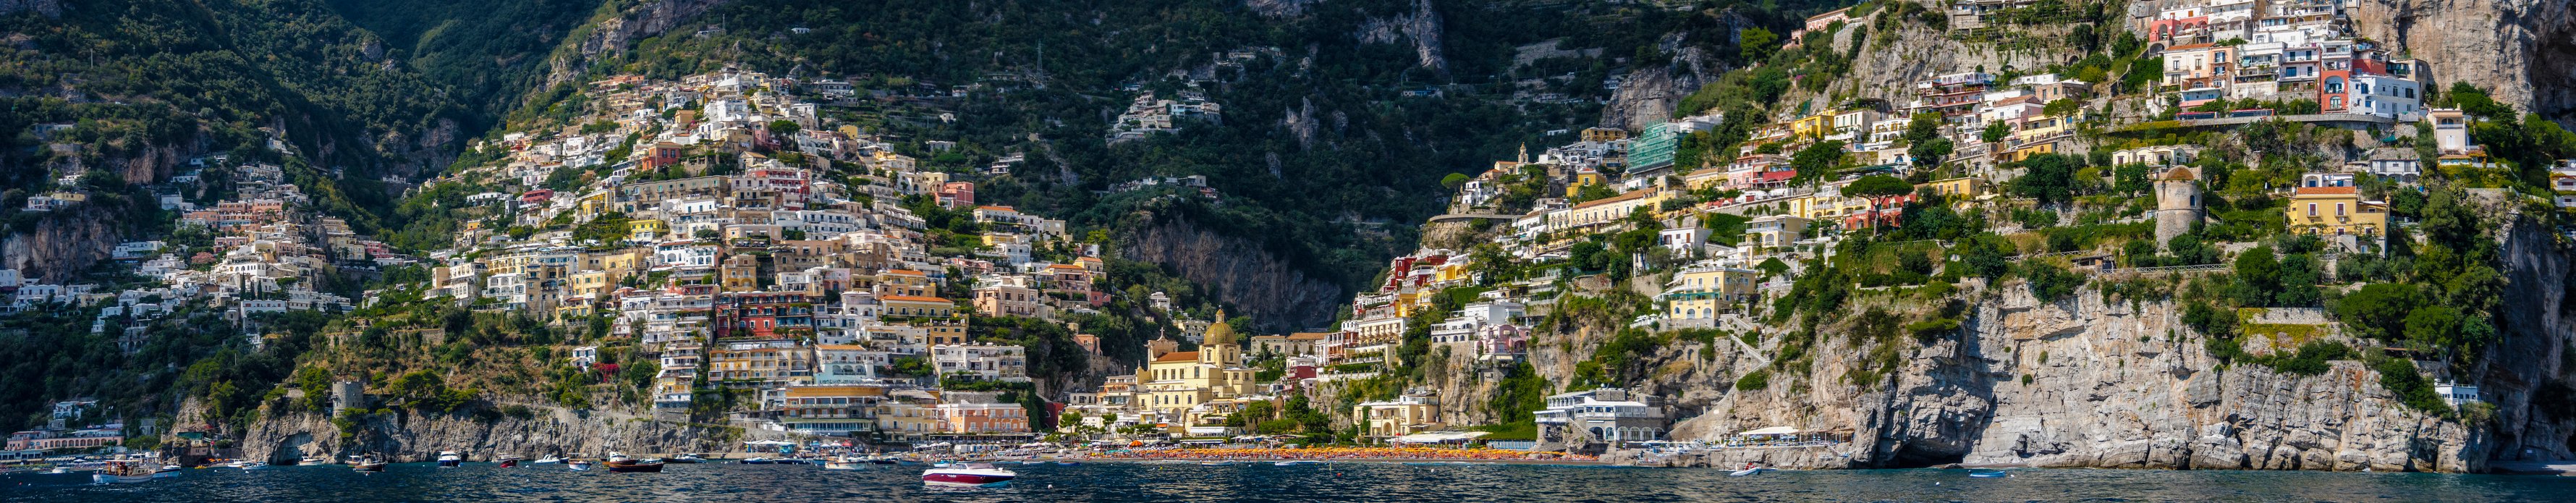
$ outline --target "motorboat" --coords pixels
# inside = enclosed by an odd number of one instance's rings
[[[268,467],[268,463],[253,461],[237,461],[227,466],[244,470],[250,470]]]
[[[367,456],[352,458],[349,463],[353,470],[359,472],[380,472],[384,471],[388,463],[382,460]]]
[[[665,460],[666,463],[677,464],[697,464],[705,462],[705,459],[697,454],[691,453],[685,453]]]
[[[1979,469],[1970,471],[1969,476],[1975,478],[2004,478],[2010,476],[2007,472],[1997,469]]]
[[[862,468],[868,463],[862,459],[851,456],[843,456],[826,461],[823,465],[823,469],[828,470],[857,470]]]
[[[162,465],[153,475],[157,478],[173,478],[179,476],[185,468],[178,465]]]
[[[568,469],[574,471],[588,471],[593,467],[593,462],[578,460],[570,460],[563,462]]]
[[[1288,466],[1309,465],[1322,464],[1322,461],[1308,460],[1287,460],[1274,462],[1274,466]]]
[[[548,455],[533,461],[532,463],[543,464],[560,463],[564,461],[562,458],[554,455]]]
[[[781,464],[777,461],[766,457],[752,457],[738,461],[739,464]]]
[[[1233,463],[1229,461],[1204,461],[1197,464],[1204,466],[1227,466]]]
[[[610,472],[625,473],[659,473],[666,463],[660,459],[635,459],[620,453],[612,452],[605,465]]]
[[[458,453],[454,451],[441,451],[436,458],[437,466],[442,467],[456,467],[461,466],[462,460],[462,456]]]
[[[503,468],[514,468],[518,466],[519,460],[515,458],[506,458],[498,462],[498,467]]]
[[[1060,466],[1075,466],[1079,464],[1076,462],[1068,461],[1057,461],[1053,464]]]
[[[71,473],[72,470],[68,467],[62,466],[56,466],[45,472],[45,473],[58,475]]]
[[[105,466],[92,474],[92,481],[97,484],[118,484],[147,482],[155,478],[162,464],[131,460],[111,460]]]
[[[326,457],[316,456],[307,456],[297,461],[296,465],[317,465],[330,464],[330,459]]]
[[[1751,476],[1769,469],[1761,467],[1751,467],[1729,473],[1729,476],[1734,476],[1738,477],[1743,476]]]
[[[924,471],[922,475],[923,482],[927,485],[970,487],[998,487],[1006,484],[1016,477],[1015,472],[986,463],[957,463],[949,466],[932,468]]]

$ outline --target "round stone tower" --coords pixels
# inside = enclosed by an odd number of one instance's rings
[[[2155,215],[2155,239],[2160,247],[2173,238],[2190,232],[2192,225],[2202,219],[2200,193],[2195,183],[2196,175],[2189,166],[2176,166],[2168,169],[2153,182],[2157,200],[2157,209]]]

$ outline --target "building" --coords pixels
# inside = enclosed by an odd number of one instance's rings
[[[1440,403],[1438,397],[1424,394],[1407,394],[1394,400],[1366,402],[1354,405],[1351,414],[1361,428],[1363,437],[1387,438],[1435,430],[1441,427]]]
[[[1252,337],[1246,351],[1251,355],[1307,355],[1316,353],[1319,344],[1330,334],[1317,332],[1318,333],[1296,333],[1284,335],[1266,335]]]
[[[1803,239],[1810,220],[1802,217],[1783,215],[1770,215],[1756,218],[1747,222],[1745,235],[1739,246],[1754,249],[1767,249],[1788,247]]]
[[[1029,380],[1026,373],[1027,362],[1024,348],[1016,345],[944,345],[931,346],[931,362],[939,376],[943,378],[964,378],[974,380],[1025,382]]]
[[[1660,397],[1633,393],[1620,388],[1598,388],[1591,390],[1557,394],[1546,397],[1546,408],[1532,413],[1540,431],[1540,441],[1550,443],[1574,443],[1578,441],[1617,443],[1661,440],[1669,423]]]
[[[778,421],[791,431],[802,434],[850,437],[874,432],[879,402],[886,396],[884,388],[876,386],[800,386],[785,388]]]
[[[2153,187],[2157,195],[2157,212],[2155,216],[2155,242],[2161,246],[2178,236],[2189,233],[2202,219],[2199,190],[2194,169],[2186,166],[2176,166],[2166,170],[2163,174],[2157,177]]]
[[[1137,371],[1134,378],[1138,383],[1134,401],[1139,408],[1156,412],[1166,418],[1179,418],[1182,426],[1196,425],[1211,416],[1232,410],[1237,398],[1252,395],[1257,388],[1254,382],[1255,369],[1242,366],[1242,356],[1235,332],[1227,322],[1219,321],[1209,326],[1204,337],[1205,342],[1197,351],[1165,353],[1155,358]]]
[[[2294,188],[2284,209],[2286,229],[2306,234],[2342,236],[2346,235],[2377,236],[2387,224],[2387,208],[2384,202],[2362,200],[2347,178],[2341,186],[2328,181],[2303,182],[2302,186]]]
[[[1633,142],[1628,157],[1628,166],[1632,172],[1643,172],[1673,166],[1675,149],[1683,136],[1677,123],[1666,122],[1648,126]]]
[[[1731,309],[1735,305],[1755,299],[1759,296],[1757,282],[1761,274],[1757,271],[1703,263],[1680,271],[1670,280],[1661,296],[1670,306],[1666,314],[1666,319],[1697,324],[1713,324],[1717,314]]]

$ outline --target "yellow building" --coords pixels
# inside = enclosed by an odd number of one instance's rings
[[[1567,184],[1565,197],[1571,198],[1577,196],[1581,189],[1587,186],[1606,184],[1607,178],[1594,170],[1587,168],[1575,173],[1572,180]]]
[[[1164,417],[1181,418],[1181,425],[1196,425],[1209,416],[1231,411],[1236,398],[1252,394],[1256,388],[1253,381],[1255,370],[1242,365],[1238,334],[1225,322],[1219,321],[1209,325],[1204,338],[1205,342],[1198,351],[1168,353],[1156,358],[1138,371],[1139,388],[1135,403],[1143,408],[1161,412]]]
[[[1395,400],[1366,402],[1353,406],[1352,417],[1357,418],[1363,429],[1363,436],[1382,438],[1407,435],[1435,429],[1441,426],[1439,399],[1435,396],[1406,395]]]
[[[1752,270],[1711,265],[1703,265],[1685,269],[1674,276],[1661,296],[1668,302],[1667,320],[1714,320],[1717,314],[1740,303],[1750,301],[1758,295],[1757,280],[1761,273]]]
[[[2054,153],[2056,144],[2052,142],[2026,146],[2006,153],[2001,160],[2007,162],[2018,162],[2036,155]]]
[[[1821,138],[1832,133],[1832,121],[1833,115],[1830,111],[1798,119],[1790,123],[1790,132],[1795,135],[1810,138]]]
[[[2378,235],[2387,223],[2387,209],[2385,203],[2362,200],[2352,186],[2334,187],[2300,187],[2295,190],[2285,208],[2285,228],[2297,232],[2320,235]]]
[[[1958,177],[1929,182],[1923,186],[1932,193],[1961,200],[1969,200],[1979,198],[1991,193],[1992,189],[1991,183],[1981,178],[1973,177]]]
[[[1629,135],[1626,130],[1617,128],[1604,128],[1597,127],[1581,130],[1580,135],[1582,141],[1593,142],[1608,142],[1628,139]]]
[[[650,242],[657,239],[667,231],[667,227],[663,221],[655,219],[638,219],[628,221],[630,235],[629,239],[633,241]]]

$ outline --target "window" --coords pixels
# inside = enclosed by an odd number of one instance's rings
[[[2314,217],[2318,215],[2318,205],[2314,203],[2310,203],[2307,207],[2307,216]]]
[[[2346,213],[2346,203],[2337,203],[2335,213],[2335,215],[2340,216],[2344,216]]]

